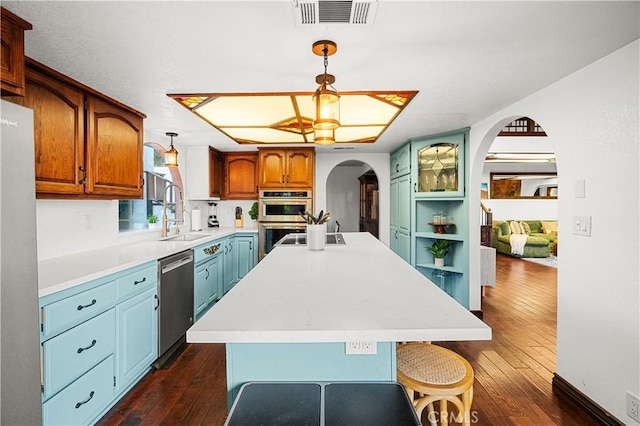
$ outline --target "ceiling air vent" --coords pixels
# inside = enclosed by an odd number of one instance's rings
[[[338,24],[372,25],[377,7],[377,0],[352,1],[340,0],[293,0],[294,16],[296,25]]]

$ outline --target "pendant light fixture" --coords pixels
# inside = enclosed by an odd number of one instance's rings
[[[166,132],[166,136],[170,136],[171,140],[169,149],[165,153],[165,166],[170,167],[178,167],[178,152],[173,145],[173,138],[178,136],[178,134],[174,132]]]
[[[335,143],[335,130],[331,129],[330,130],[322,129],[314,129],[314,143],[321,145],[329,145]]]
[[[328,57],[337,52],[337,43],[327,40],[321,40],[314,43],[312,47],[313,53],[324,58],[324,73],[316,76],[316,82],[319,86],[312,97],[316,107],[316,115],[312,125],[315,130],[315,139],[317,143],[328,144],[335,142],[334,134],[334,130],[340,126],[339,117],[339,94],[332,85],[335,81],[335,76],[327,73]]]

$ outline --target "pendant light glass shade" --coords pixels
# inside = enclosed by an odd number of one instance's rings
[[[316,107],[316,118],[313,122],[314,129],[321,130],[332,130],[338,128],[340,124],[339,117],[340,110],[339,107],[339,96],[337,91],[327,88],[326,84],[322,84],[316,91],[313,97]]]
[[[171,137],[171,141],[169,149],[165,153],[165,166],[170,167],[178,167],[178,152],[173,145],[173,138],[178,136],[178,134],[173,132],[167,132],[166,135]]]
[[[335,131],[332,129],[315,129],[314,134],[314,143],[322,145],[330,145],[335,143]]]

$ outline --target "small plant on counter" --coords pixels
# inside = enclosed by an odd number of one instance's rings
[[[300,214],[305,220],[307,224],[311,225],[315,224],[316,225],[323,224],[327,222],[330,216],[330,212],[324,212],[322,209],[316,217],[311,213],[307,211],[303,213],[301,212]]]
[[[157,223],[158,221],[158,219],[156,215],[149,215],[148,218],[148,223],[153,224]]]
[[[449,246],[449,240],[436,239],[430,248],[426,249],[433,254],[435,258],[444,258],[448,254]]]
[[[257,220],[258,216],[258,203],[256,202],[254,202],[249,211],[248,212],[248,213],[252,220]]]

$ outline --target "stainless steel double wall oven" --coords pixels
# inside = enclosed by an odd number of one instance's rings
[[[268,254],[276,243],[284,236],[291,233],[304,233],[306,229],[306,223],[304,219],[300,214],[306,211],[312,212],[312,191],[308,190],[284,190],[261,190],[259,196],[259,254],[261,259]]]

